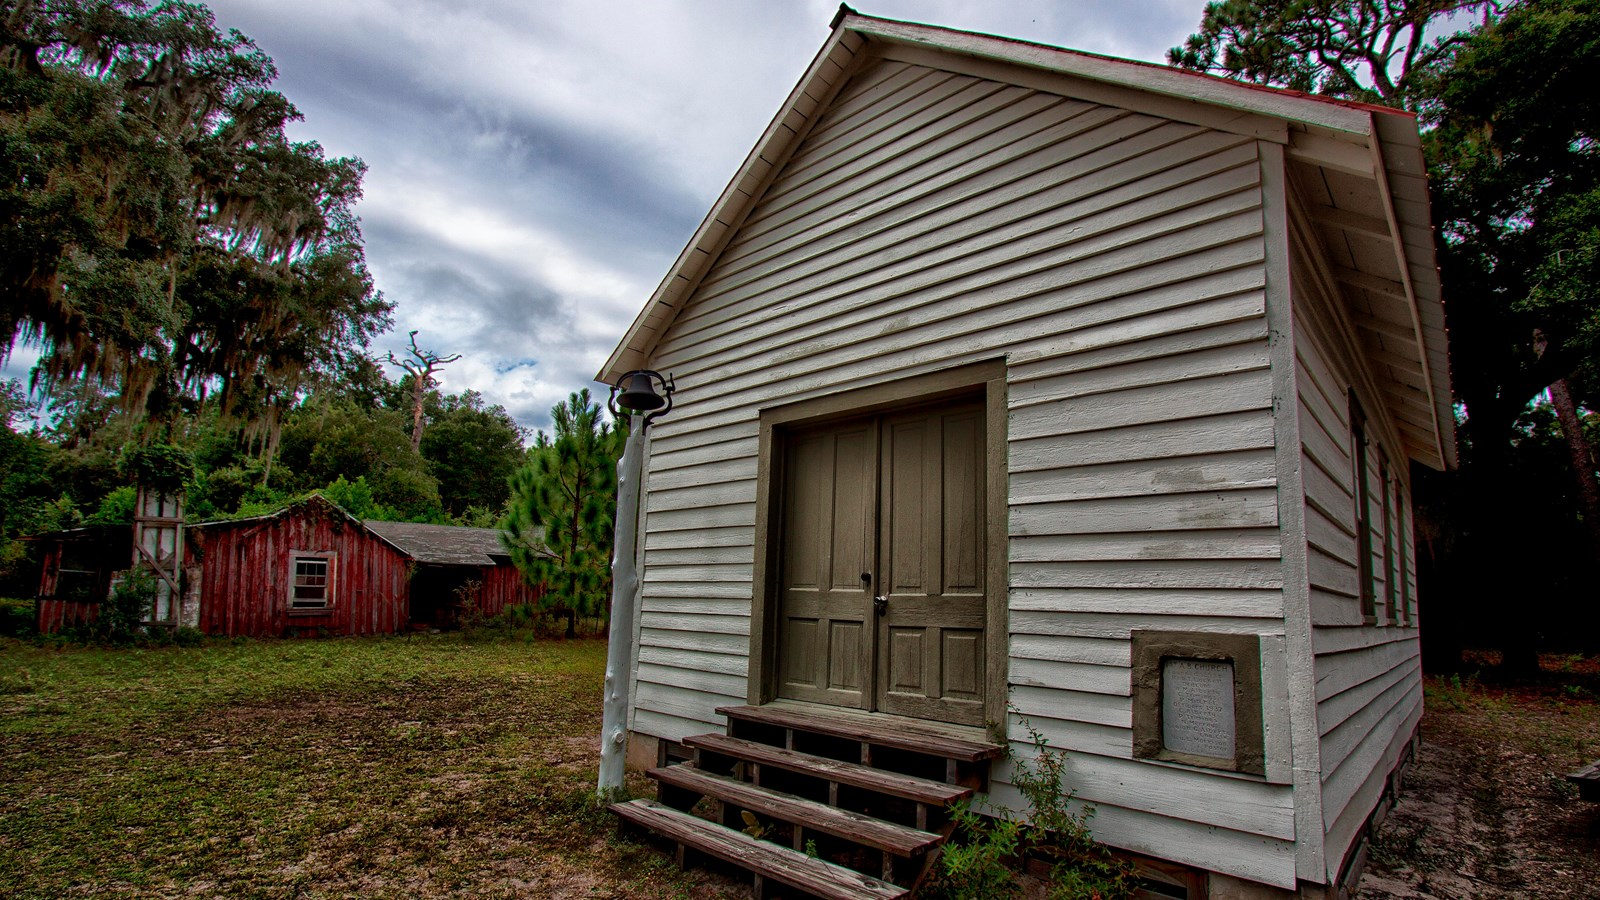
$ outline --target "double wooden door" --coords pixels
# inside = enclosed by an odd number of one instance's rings
[[[778,561],[778,695],[785,697],[969,725],[984,724],[986,589],[986,446],[982,403],[958,403],[907,413],[870,417],[792,432],[784,442]]]

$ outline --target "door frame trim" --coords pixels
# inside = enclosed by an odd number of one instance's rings
[[[757,706],[777,698],[777,553],[781,523],[774,486],[775,477],[783,471],[782,438],[789,429],[879,413],[913,403],[919,404],[953,396],[981,397],[984,403],[986,458],[986,545],[985,686],[984,715],[986,724],[1005,727],[1009,657],[1007,617],[1009,587],[1008,560],[1007,364],[1002,357],[761,409],[760,418],[747,702]]]

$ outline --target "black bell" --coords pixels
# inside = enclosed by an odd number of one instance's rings
[[[656,393],[652,377],[643,371],[630,373],[623,378],[619,385],[621,392],[616,399],[617,404],[626,409],[638,412],[649,412],[659,409],[665,405],[666,401]]]

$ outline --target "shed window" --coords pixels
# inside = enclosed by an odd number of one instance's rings
[[[333,604],[332,555],[293,554],[291,560],[290,610],[328,608]]]

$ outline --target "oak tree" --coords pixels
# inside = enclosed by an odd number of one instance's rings
[[[317,143],[289,141],[284,126],[300,117],[292,103],[269,87],[277,74],[269,57],[239,31],[219,29],[209,9],[197,3],[132,0],[0,0],[0,219],[0,354],[22,339],[42,347],[37,379],[46,387],[74,379],[91,379],[118,395],[125,406],[168,418],[218,392],[225,407],[251,418],[269,417],[292,400],[307,372],[334,367],[388,324],[389,308],[367,274],[355,208],[365,167],[358,158],[328,158]]]

